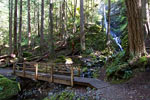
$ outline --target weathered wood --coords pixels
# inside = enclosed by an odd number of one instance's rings
[[[48,65],[46,65],[46,74],[48,71]]]
[[[35,64],[35,78],[37,81],[38,77],[38,64]]]
[[[26,66],[27,65],[23,64],[23,75],[25,78],[25,74]]]
[[[14,76],[16,73],[15,69],[16,70],[15,62],[13,65],[13,72]]]
[[[89,87],[98,89],[99,88],[104,88],[108,86],[109,86],[109,85],[97,79],[89,78],[78,77],[74,77],[74,85],[80,85],[87,86]],[[70,80],[70,76],[60,75],[53,74],[53,82],[55,83],[67,85],[71,85]],[[50,77],[51,79],[51,75],[47,73],[48,74],[43,73],[39,73],[38,76],[38,80],[44,81],[51,82]],[[26,75],[25,77],[30,79],[34,79],[35,77],[35,76],[34,72],[26,71]],[[23,77],[22,72],[23,71],[17,71],[16,69],[16,75],[22,77]]]
[[[71,66],[70,64],[71,68],[71,86],[74,86],[74,72],[72,64]]]
[[[78,77],[80,77],[80,70],[81,70],[79,66],[78,68]]]
[[[51,74],[50,72],[51,76],[51,82],[53,82],[53,64],[51,67]]]

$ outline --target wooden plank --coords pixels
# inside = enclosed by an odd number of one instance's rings
[[[15,76],[16,72],[16,67],[14,62],[13,67],[13,73]]]
[[[72,65],[71,68],[71,86],[74,86],[74,71]]]
[[[26,68],[25,70],[26,66],[27,65],[23,64],[23,75],[25,78],[25,72]]]
[[[53,64],[51,67],[51,71],[50,75],[51,73],[51,79],[50,77],[52,83],[53,81]]]
[[[33,65],[35,66],[35,78],[37,81],[38,77],[38,64]]]

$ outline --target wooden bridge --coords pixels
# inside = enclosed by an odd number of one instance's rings
[[[23,65],[19,66],[21,65],[15,64],[13,66],[13,73],[17,76],[23,77],[26,78],[38,80],[50,82],[61,84],[73,86],[76,85],[82,85],[94,88],[102,88],[107,87],[105,83],[97,79],[90,78],[86,78],[80,77],[80,65],[72,64],[55,64],[49,63],[51,64],[46,63],[42,63],[32,62],[33,63],[25,62],[27,63],[23,63]]]

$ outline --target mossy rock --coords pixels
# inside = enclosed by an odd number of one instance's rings
[[[19,83],[16,82],[8,79],[4,77],[1,75],[0,76],[0,100],[6,100],[12,97],[13,96],[17,95],[20,90],[20,87]]]

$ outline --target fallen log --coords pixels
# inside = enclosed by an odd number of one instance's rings
[[[11,57],[10,55],[2,55],[4,56],[0,56],[0,59],[12,58]]]

